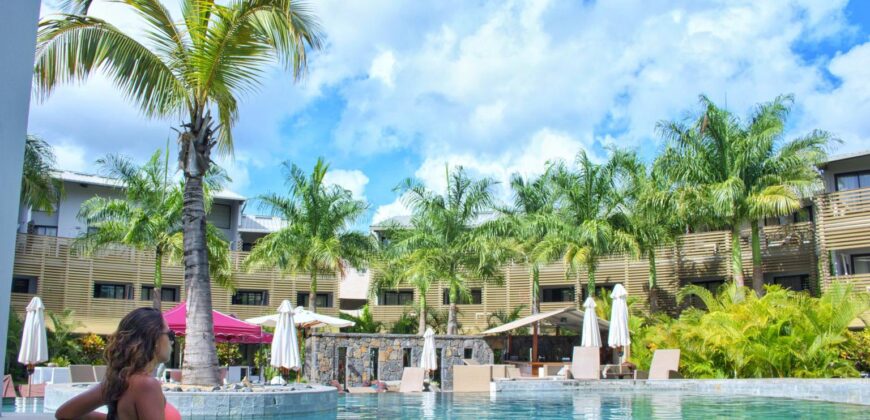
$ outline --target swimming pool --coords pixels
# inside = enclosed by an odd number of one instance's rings
[[[865,406],[812,401],[738,396],[707,395],[673,391],[649,393],[645,392],[586,392],[564,391],[558,392],[521,393],[500,394],[493,397],[488,394],[380,394],[348,395],[339,397],[337,412],[306,416],[293,415],[293,419],[397,419],[442,418],[477,419],[559,419],[570,418],[593,419],[687,419],[710,418],[753,419],[825,418],[836,419],[867,418],[870,407]],[[41,411],[41,402],[3,399],[3,412],[22,410],[30,412]]]

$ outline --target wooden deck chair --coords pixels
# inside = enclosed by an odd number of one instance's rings
[[[679,371],[680,349],[661,349],[655,351],[651,362],[649,372],[635,371],[635,379],[663,380],[677,378],[682,378],[678,371]]]
[[[522,377],[522,375],[519,368],[515,366],[507,366],[506,368],[507,378],[512,379],[518,379]]]
[[[453,373],[453,393],[472,392],[490,392],[490,383],[492,379],[492,366],[488,365],[472,366],[455,365],[452,367]]]
[[[593,380],[601,379],[600,357],[599,348],[595,347],[574,347],[571,368],[571,374],[574,379]]]
[[[349,394],[373,394],[378,392],[374,389],[370,387],[348,387],[347,389]]]
[[[102,382],[105,376],[107,368],[107,366],[103,365],[94,365],[93,368],[95,376],[96,382]]]
[[[3,398],[14,398],[18,397],[11,375],[5,375],[3,381]]]
[[[94,369],[92,365],[69,365],[70,373],[71,383],[92,383],[97,382]]]
[[[473,359],[462,359],[463,363],[466,365],[480,365],[480,364],[477,360]]]
[[[424,388],[424,383],[425,373],[423,369],[418,367],[404,367],[401,382],[399,388],[399,392],[403,393],[422,392]]]

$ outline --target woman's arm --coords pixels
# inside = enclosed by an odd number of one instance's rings
[[[84,419],[88,420],[95,419],[106,419],[106,414],[94,412],[95,410],[104,404],[102,397],[102,384],[99,384],[69,400],[58,408],[55,414],[56,419]]]
[[[153,377],[146,378],[138,378],[136,385],[135,402],[136,411],[138,419],[159,420],[165,420],[165,407],[166,403],[160,383]]]

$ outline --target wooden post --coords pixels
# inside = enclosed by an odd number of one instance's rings
[[[534,363],[538,361],[538,338],[539,334],[538,327],[538,323],[536,322],[533,327],[532,350],[532,358],[531,363]]]

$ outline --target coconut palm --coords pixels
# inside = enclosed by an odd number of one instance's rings
[[[661,164],[675,181],[680,195],[695,209],[709,219],[731,230],[732,267],[733,277],[739,286],[745,285],[740,243],[740,228],[748,223],[751,227],[751,238],[753,261],[753,288],[758,294],[763,292],[759,223],[763,218],[787,215],[801,209],[801,199],[808,196],[820,185],[820,177],[814,166],[826,158],[828,145],[832,140],[831,134],[816,130],[805,136],[788,141],[782,139],[786,119],[793,101],[792,96],[780,96],[769,102],[758,105],[747,121],[742,121],[727,110],[719,107],[703,95],[700,100],[703,110],[696,119],[680,122],[661,122],[658,127],[668,143],[660,159]]]
[[[500,265],[507,259],[510,250],[500,239],[490,234],[490,229],[481,225],[482,220],[493,207],[494,202],[491,190],[495,182],[489,179],[472,180],[461,166],[452,171],[445,169],[446,190],[443,195],[429,190],[419,181],[407,178],[395,189],[402,194],[404,203],[412,212],[410,226],[403,229],[397,229],[391,240],[401,255],[409,255],[412,264],[405,269],[406,281],[417,281],[430,284],[440,280],[448,285],[449,309],[447,334],[458,334],[457,303],[470,298],[469,285],[476,280],[486,283],[502,284],[503,278]]]
[[[185,280],[190,290],[183,377],[188,384],[215,385],[220,383],[214,340],[207,246],[203,177],[211,166],[213,149],[231,155],[233,148],[232,128],[238,117],[239,95],[255,91],[271,61],[278,61],[298,79],[304,74],[310,50],[320,48],[321,42],[320,27],[305,1],[277,0],[240,0],[219,4],[213,0],[181,0],[181,19],[171,15],[167,7],[158,0],[120,0],[146,27],[145,37],[141,40],[107,21],[87,14],[91,0],[69,0],[65,2],[67,14],[47,17],[39,23],[35,70],[35,90],[39,98],[47,98],[59,84],[83,81],[94,72],[101,71],[149,118],[182,118],[178,139],[178,165],[185,177],[183,220],[185,259]],[[212,113],[217,113],[217,126]]]
[[[372,269],[372,277],[369,289],[370,297],[375,299],[384,290],[395,290],[402,286],[410,286],[414,291],[417,298],[416,307],[417,311],[418,334],[423,335],[426,329],[429,309],[426,296],[432,285],[437,282],[438,272],[434,270],[435,265],[430,261],[428,249],[414,249],[396,245],[393,241],[401,237],[403,232],[401,227],[388,222],[385,231],[385,236],[392,239],[379,244],[375,256],[371,261]],[[405,327],[401,326],[403,332]]]
[[[527,307],[524,305],[519,305],[510,310],[499,309],[489,314],[487,321],[487,329],[491,329],[517,320],[522,317],[522,311]],[[527,328],[522,328],[517,330],[517,334],[523,335],[527,333]]]
[[[366,212],[368,205],[363,201],[353,199],[350,191],[337,185],[328,185],[323,182],[329,166],[321,157],[316,163],[310,176],[294,164],[284,163],[287,174],[286,183],[289,189],[288,195],[269,194],[258,197],[264,209],[286,220],[286,226],[258,240],[243,264],[249,271],[267,267],[276,267],[285,273],[292,274],[303,272],[310,274],[309,309],[316,312],[316,300],[318,276],[327,273],[344,275],[347,266],[362,267],[373,250],[373,239],[365,234],[348,229]]]
[[[345,328],[344,331],[351,333],[378,333],[382,330],[384,326],[383,322],[377,321],[374,318],[371,312],[369,305],[364,305],[361,310],[358,316],[345,313],[339,313],[340,318],[355,322],[354,326]]]
[[[87,256],[111,245],[119,244],[155,253],[154,286],[152,293],[153,308],[161,309],[161,294],[164,258],[177,265],[183,258],[182,218],[183,186],[170,180],[168,166],[169,156],[158,149],[144,165],[138,166],[126,158],[118,155],[109,155],[97,161],[103,173],[119,182],[124,188],[124,199],[115,199],[98,196],[88,199],[81,206],[77,217],[88,225],[88,231],[74,241],[73,248]],[[210,277],[220,286],[232,289],[232,270],[229,255],[229,245],[217,228],[210,223],[207,226],[207,236]],[[227,177],[213,166],[206,180],[206,209],[210,208],[211,202],[209,191],[219,188]]]
[[[26,138],[20,200],[22,206],[28,207],[36,211],[53,212],[63,191],[63,183],[53,176],[55,158],[51,146],[41,138],[29,134]]]
[[[610,159],[602,164],[593,163],[584,150],[576,157],[576,172],[562,163],[555,164],[551,171],[557,198],[554,212],[542,219],[541,223],[546,226],[546,235],[532,250],[537,261],[545,263],[563,259],[567,266],[566,276],[585,268],[587,276],[587,289],[590,296],[595,294],[595,274],[599,259],[606,255],[621,252],[627,252],[635,256],[639,254],[638,244],[631,231],[624,204],[630,183],[628,177],[630,155],[615,149]]]

